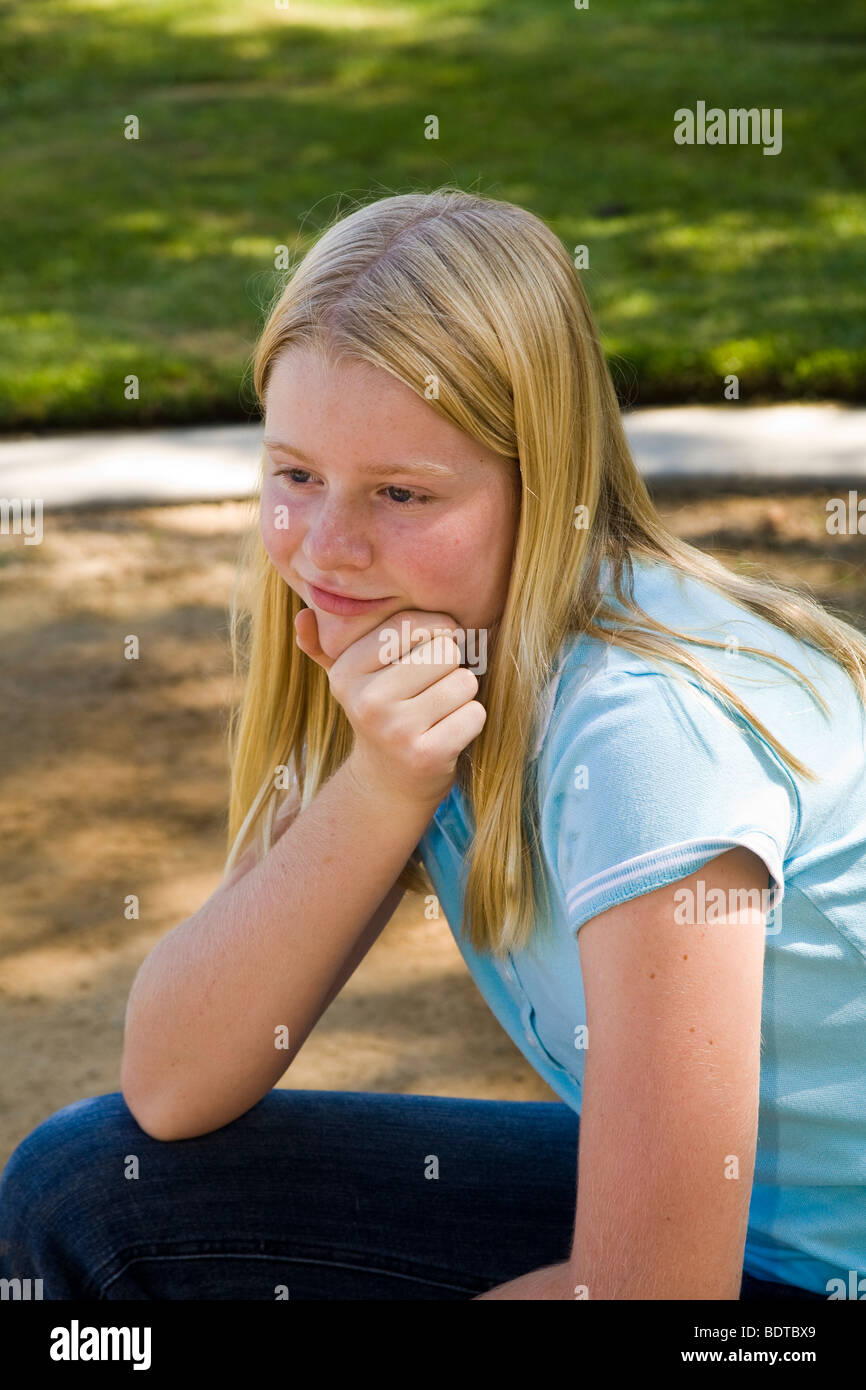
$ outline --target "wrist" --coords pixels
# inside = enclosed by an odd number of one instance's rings
[[[443,798],[448,793],[432,791],[426,794],[415,789],[403,788],[394,779],[381,774],[353,752],[345,760],[341,769],[356,795],[378,808],[386,805],[413,822],[417,821],[426,826]]]

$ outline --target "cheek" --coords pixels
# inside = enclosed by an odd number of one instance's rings
[[[486,614],[494,604],[496,586],[492,566],[495,539],[487,529],[488,519],[473,509],[438,526],[416,530],[409,545],[400,548],[400,567],[409,582],[418,607],[451,612],[459,622],[475,625],[482,620],[478,614]]]
[[[277,569],[284,568],[296,548],[295,526],[293,518],[296,509],[289,504],[272,483],[266,483],[262,490],[260,509],[260,530],[264,546],[272,562]]]
[[[477,581],[478,556],[471,529],[462,521],[451,520],[446,524],[393,528],[387,544],[382,546],[380,553],[388,574],[402,590],[411,595],[415,606],[433,611],[453,609],[456,602],[471,593]]]
[[[405,535],[394,536],[388,549],[391,566],[414,578],[420,586],[441,583],[448,574],[450,546],[447,532],[436,528],[427,529],[420,527],[406,529]]]
[[[435,551],[435,562],[441,574],[450,576],[452,582],[466,593],[477,597],[486,596],[495,585],[503,560],[503,549],[507,544],[506,526],[508,521],[486,498],[477,505],[456,518],[439,538]]]

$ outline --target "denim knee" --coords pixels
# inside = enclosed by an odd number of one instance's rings
[[[17,1145],[0,1175],[0,1274],[6,1277],[25,1276],[33,1263],[36,1252],[61,1208],[68,1226],[71,1214],[89,1202],[78,1200],[88,1194],[92,1205],[94,1188],[101,1184],[100,1169],[110,1163],[115,1170],[118,1144],[128,1128],[130,1143],[140,1139],[142,1133],[124,1100],[120,1091],[78,1100],[52,1113]]]

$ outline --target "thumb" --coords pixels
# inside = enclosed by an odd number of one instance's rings
[[[334,658],[329,657],[321,648],[318,637],[318,626],[316,616],[312,609],[304,608],[296,616],[294,622],[296,637],[296,646],[314,661],[328,671],[333,664]]]

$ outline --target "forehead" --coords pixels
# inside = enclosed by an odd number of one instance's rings
[[[369,363],[350,359],[332,360],[310,349],[298,348],[282,355],[274,364],[266,392],[266,414],[268,422],[290,419],[303,426],[315,419],[317,429],[322,427],[321,415],[326,413],[328,426],[344,424],[353,429],[369,421],[380,427],[384,421],[396,429],[402,426],[430,428],[437,420],[443,425],[449,424],[436,414],[419,394],[390,373]]]
[[[369,363],[352,359],[335,361],[310,348],[298,348],[282,354],[273,365],[266,394],[265,440],[270,447],[290,445],[311,460],[340,459],[361,467],[425,460],[459,470],[463,478],[477,477],[507,465],[507,461],[472,438],[432,408],[416,391],[388,372]]]

